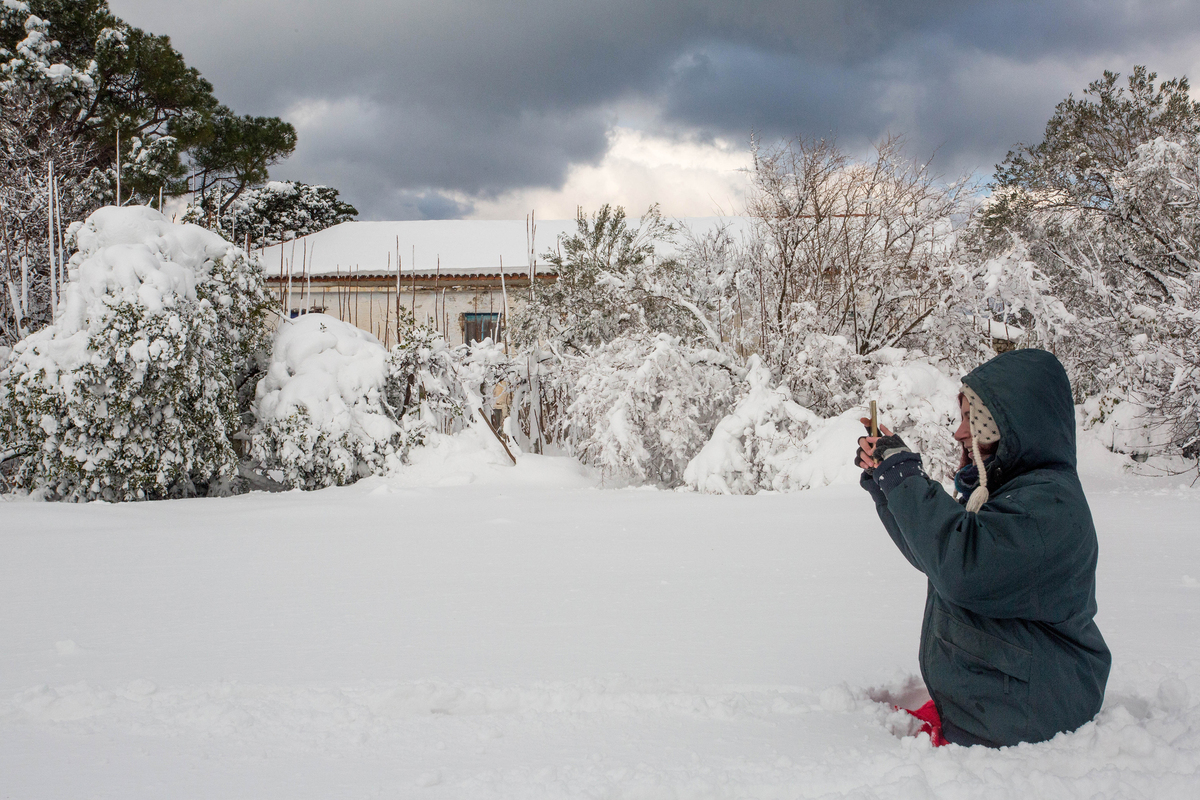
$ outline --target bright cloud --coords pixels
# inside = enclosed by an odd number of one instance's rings
[[[721,138],[709,141],[679,139],[652,134],[626,127],[616,127],[609,133],[609,148],[598,164],[574,164],[561,188],[527,188],[507,192],[495,199],[475,201],[471,217],[479,219],[504,219],[523,218],[532,209],[545,219],[572,218],[578,206],[590,211],[605,203],[624,206],[631,215],[642,214],[652,203],[659,203],[665,215],[673,217],[730,215],[738,213],[749,184],[750,151]]]

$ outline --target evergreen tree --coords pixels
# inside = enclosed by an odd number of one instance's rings
[[[223,216],[248,187],[266,182],[269,176],[269,167],[287,158],[295,149],[297,138],[293,126],[275,117],[236,116],[222,105],[214,115],[204,140],[197,145],[191,154],[194,167],[194,189],[202,199],[202,205],[218,216]]]
[[[1102,424],[1120,403],[1121,430],[1111,436],[1117,447],[1143,453],[1179,450],[1195,457],[1200,451],[1200,289],[1200,101],[1191,100],[1188,81],[1181,77],[1156,83],[1157,75],[1139,65],[1123,83],[1114,71],[1091,83],[1081,99],[1069,97],[1057,106],[1040,143],[1018,146],[997,169],[992,200],[982,218],[984,252],[1003,252],[1017,237],[1045,280],[1045,289],[1063,302],[1073,317],[1056,349],[1069,371],[1078,397],[1102,395],[1089,422]]]
[[[234,202],[227,205],[227,210],[220,218],[220,230],[241,242],[248,233],[251,249],[258,249],[313,233],[352,219],[359,213],[355,208],[338,197],[338,190],[330,187],[288,181],[280,182],[272,181],[263,186],[245,190]],[[201,206],[193,206],[186,212],[185,220],[211,225],[214,217]]]

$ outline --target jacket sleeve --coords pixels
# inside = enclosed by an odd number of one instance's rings
[[[893,516],[888,507],[886,495],[876,484],[872,475],[864,471],[860,479],[860,484],[872,497],[875,503],[877,513],[885,529],[904,557],[917,569],[921,570],[920,566],[914,558]]]
[[[915,454],[903,454],[887,460],[872,476],[885,498],[886,505],[912,562],[927,575],[935,590],[948,601],[980,615],[996,618],[1039,618],[1038,599],[1039,572],[1043,562],[1044,546],[1037,522],[1021,502],[1022,490],[1007,491],[989,500],[978,513],[971,513],[952,498],[940,484],[931,480],[920,470],[900,463]]]

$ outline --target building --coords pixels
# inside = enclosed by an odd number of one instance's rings
[[[560,233],[575,231],[575,220],[538,221],[533,229],[524,221],[438,220],[434,221],[350,222],[255,252],[264,264],[268,285],[279,299],[286,318],[314,312],[330,314],[370,332],[387,345],[396,342],[397,322],[410,318],[441,331],[451,345],[494,337],[501,332],[507,310],[513,310],[529,297],[531,280],[554,281],[554,271],[532,255],[543,253],[556,242]]]
[[[539,220],[532,226],[524,220],[437,220],[381,222],[348,222],[256,252],[264,264],[268,285],[276,294],[287,317],[315,312],[326,313],[371,332],[387,346],[396,342],[397,323],[410,317],[441,332],[452,346],[502,334],[507,315],[528,299],[532,281],[554,281],[557,276],[541,256],[555,247],[560,236],[578,230],[573,220]],[[682,220],[694,230],[705,230],[720,222],[714,218]]]

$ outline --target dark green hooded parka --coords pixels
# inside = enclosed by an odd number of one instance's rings
[[[861,481],[874,497],[881,520],[903,555],[929,578],[920,649],[921,673],[939,712],[945,737],[953,743],[1001,746],[1045,740],[1090,721],[1100,709],[1112,657],[1094,621],[1098,543],[1091,516],[1076,470],[1075,416],[1069,381],[1059,361],[1047,351],[1024,349],[999,355],[963,378],[991,413],[1001,433],[998,448],[988,470],[989,499],[977,513],[970,513],[938,483],[926,477],[914,452],[893,455]]]

